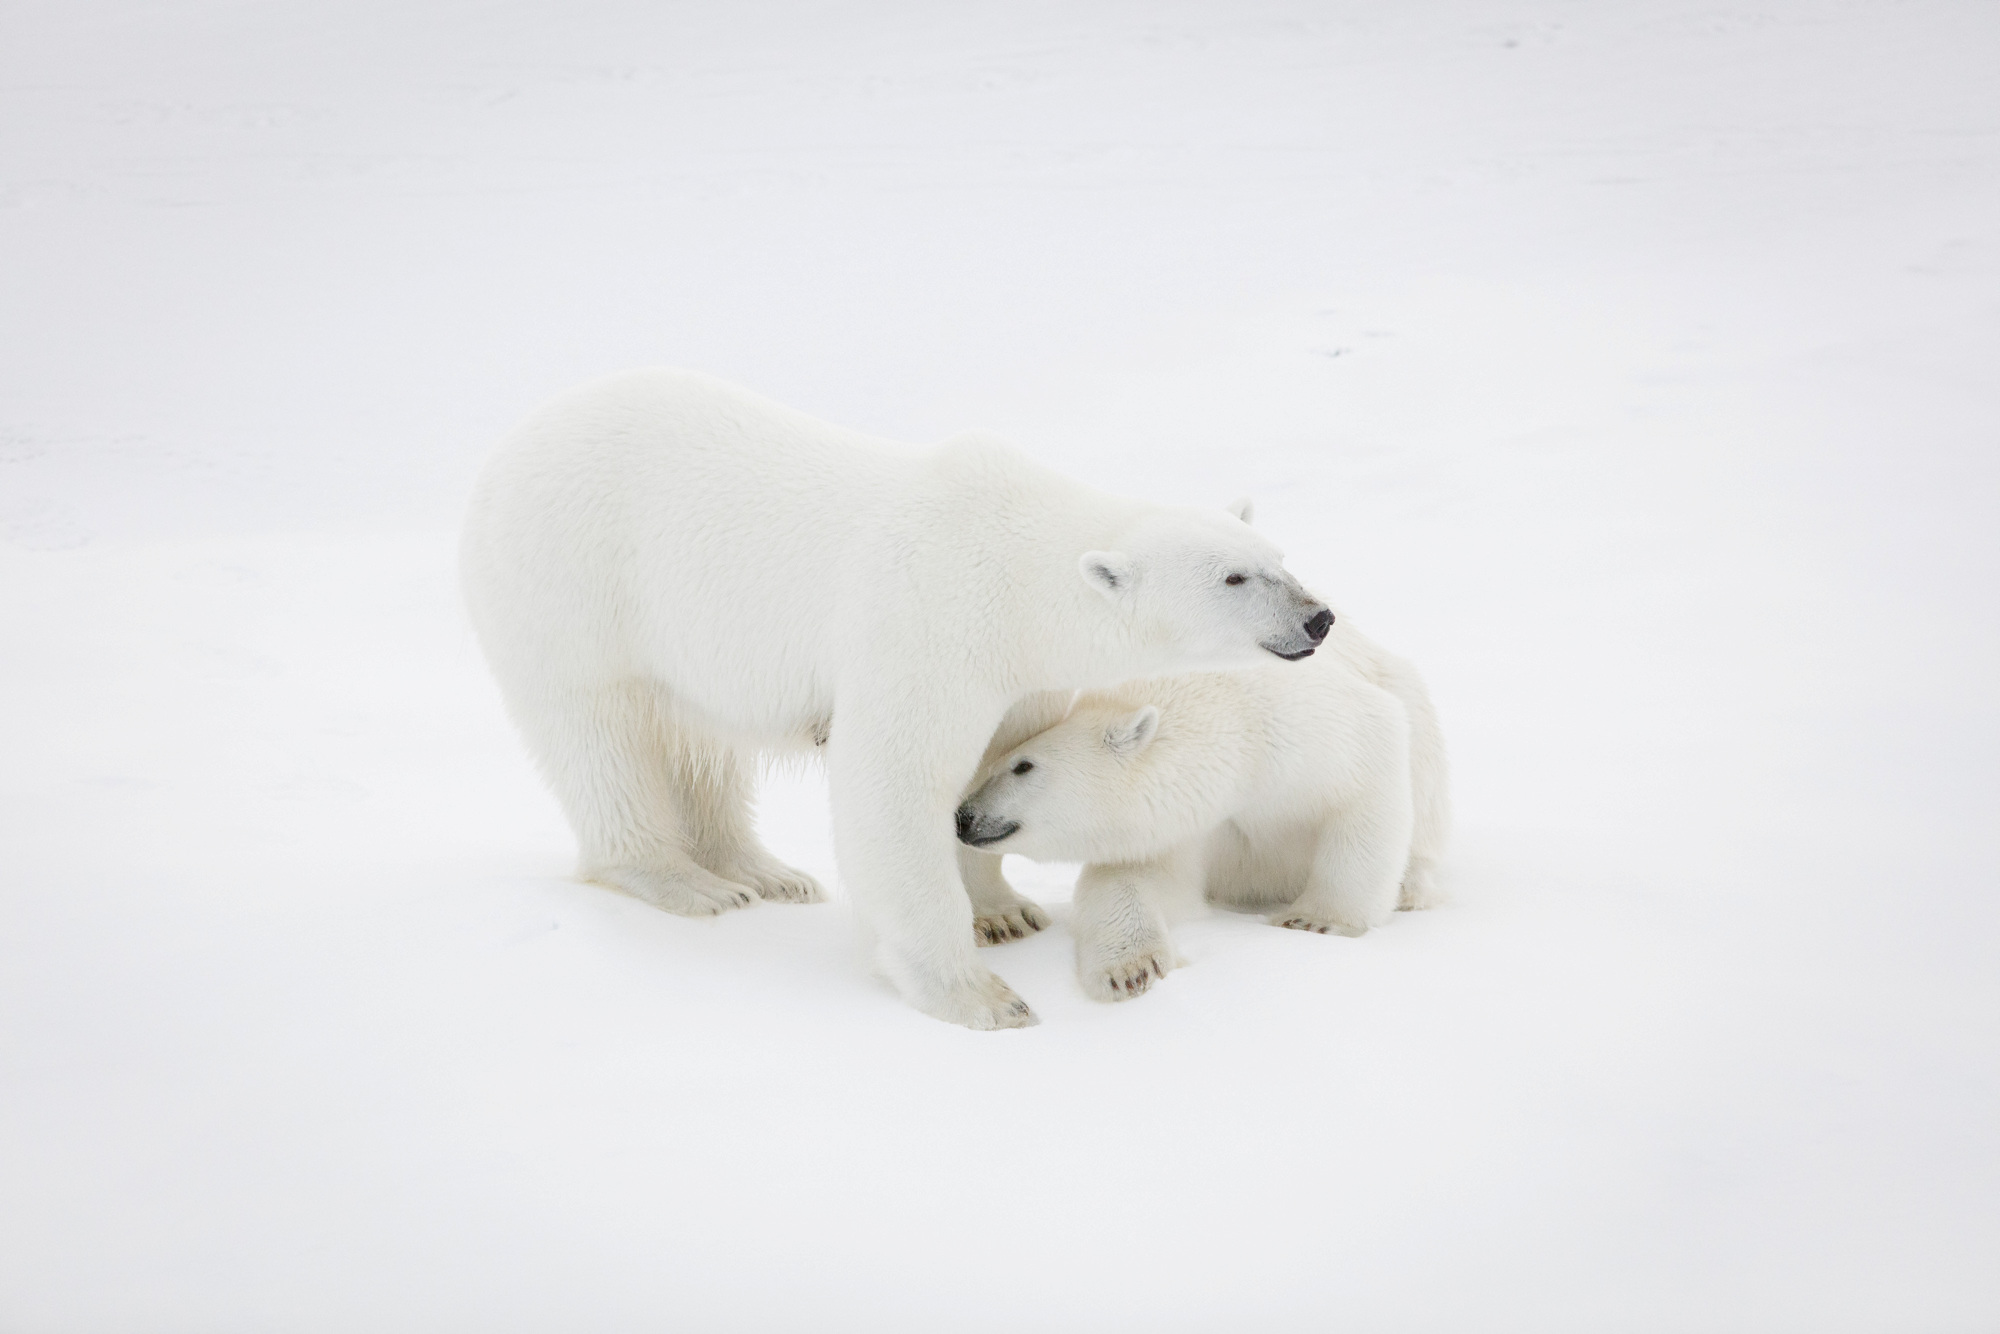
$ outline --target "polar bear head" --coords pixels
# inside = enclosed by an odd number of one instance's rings
[[[1335,616],[1283,568],[1283,553],[1249,527],[1250,501],[1240,500],[1223,512],[1160,508],[1125,532],[1119,549],[1086,551],[1077,562],[1082,579],[1118,609],[1138,646],[1172,669],[1239,666],[1262,657],[1260,650],[1288,659],[1307,658],[1324,639]]]
[[[1083,695],[1065,718],[994,761],[956,812],[956,832],[962,842],[996,853],[1018,853],[1040,859],[1064,861],[1130,861],[1154,855],[1215,819],[1233,781],[1228,764],[1188,763],[1193,754],[1171,724],[1163,730],[1161,709],[1130,688],[1119,693]]]

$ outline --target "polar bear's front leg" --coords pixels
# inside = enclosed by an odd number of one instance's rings
[[[1039,1022],[1025,1002],[977,960],[971,903],[959,877],[953,821],[954,804],[1000,711],[968,720],[953,716],[949,701],[882,700],[865,696],[838,701],[827,760],[836,854],[842,878],[865,925],[874,936],[877,963],[910,1004],[932,1016],[976,1029],[1025,1027]]]

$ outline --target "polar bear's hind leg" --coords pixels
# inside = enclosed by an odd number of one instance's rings
[[[709,916],[752,905],[758,897],[755,887],[723,877],[696,860],[686,820],[686,794],[678,790],[691,768],[651,686],[632,680],[607,686],[562,689],[512,701],[516,721],[577,834],[580,878],[618,888],[664,910],[687,916]]]
[[[764,848],[755,831],[752,809],[754,760],[725,744],[685,738],[676,747],[682,770],[675,785],[682,797],[683,823],[690,837],[690,850],[697,863],[727,880],[749,886],[764,900],[793,903],[824,902],[826,895],[814,877],[787,865]]]

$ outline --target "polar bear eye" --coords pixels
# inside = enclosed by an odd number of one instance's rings
[[[1023,775],[1031,771],[1034,767],[1033,762],[1024,760],[1014,765],[1011,771],[1013,775]]]
[[[1245,576],[1239,573],[1232,573],[1226,577],[1224,583],[1231,586],[1242,585],[1245,581]]]

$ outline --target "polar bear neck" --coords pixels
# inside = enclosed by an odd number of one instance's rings
[[[1000,664],[1003,690],[1015,695],[1046,689],[1092,688],[1177,666],[1166,646],[1149,642],[1144,627],[1124,617],[1078,574],[1078,560],[1086,551],[1110,549],[1158,507],[1105,493],[1065,477],[994,437],[972,434],[949,440],[926,459],[903,503],[930,509],[938,516],[937,530],[950,533],[939,573],[957,588],[989,590],[989,599],[969,609],[1014,648]]]

